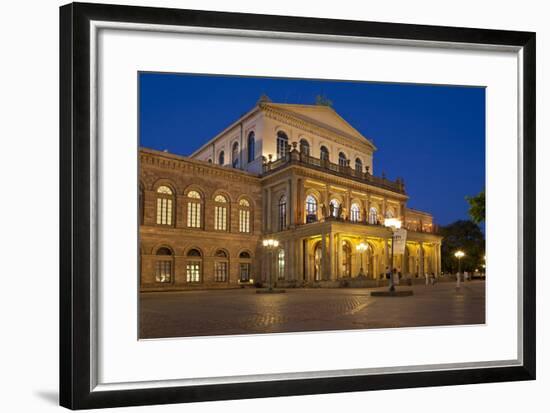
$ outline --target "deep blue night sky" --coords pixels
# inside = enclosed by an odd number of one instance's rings
[[[140,144],[145,147],[161,150],[166,149],[174,154],[188,155],[253,107],[263,92],[275,103],[313,104],[317,95],[324,95],[333,102],[333,108],[363,135],[371,139],[378,149],[374,154],[374,170],[376,175],[386,172],[388,178],[404,177],[410,207],[431,212],[437,224],[445,225],[459,219],[467,219],[468,204],[463,197],[477,194],[485,185],[485,88],[466,87],[283,79],[141,73],[139,77],[140,93]]]

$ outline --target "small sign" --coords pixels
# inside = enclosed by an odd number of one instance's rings
[[[407,230],[403,228],[402,228],[395,230],[393,234],[393,250],[394,254],[404,254],[405,250],[407,234]]]

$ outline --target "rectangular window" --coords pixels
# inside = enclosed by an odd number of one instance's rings
[[[200,282],[200,262],[189,262],[186,267],[187,271],[186,274],[187,282]]]
[[[215,281],[218,282],[226,282],[227,280],[227,262],[215,262]]]
[[[216,206],[215,209],[215,230],[219,230],[224,231],[227,229],[227,220],[226,222],[227,215],[227,211],[226,207],[220,206]]]
[[[171,225],[172,211],[172,200],[164,198],[157,198],[157,224],[164,225]]]
[[[240,210],[239,213],[239,231],[242,232],[246,233],[250,232],[250,211],[246,210]]]
[[[240,273],[239,277],[241,282],[248,282],[250,279],[250,264],[248,263],[240,263]]]
[[[188,205],[187,226],[193,228],[200,228],[201,224],[201,204],[196,202],[189,202]]]
[[[171,261],[157,261],[156,266],[156,270],[155,281],[159,283],[170,283],[171,281]]]

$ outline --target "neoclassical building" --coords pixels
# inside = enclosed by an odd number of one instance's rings
[[[404,254],[394,254],[393,265],[405,277],[423,277],[426,273],[439,275],[441,238],[436,234],[433,218],[429,213],[407,208],[408,198],[402,177],[394,181],[374,174],[373,157],[376,147],[328,106],[312,105],[276,104],[263,97],[253,108],[189,156],[181,156],[144,148],[140,149],[139,201],[140,213],[140,283],[142,291],[199,288],[230,288],[257,282],[266,283],[270,277],[279,285],[308,286],[339,286],[346,280],[380,280],[391,261],[391,230],[383,225],[386,218],[397,218],[408,231]],[[279,246],[274,250],[266,250],[261,243],[266,238],[278,240]]]

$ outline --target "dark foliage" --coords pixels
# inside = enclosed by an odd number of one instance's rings
[[[485,242],[484,235],[476,223],[468,220],[460,220],[448,225],[440,227],[439,232],[443,237],[441,252],[441,262],[443,271],[455,273],[458,269],[458,261],[454,254],[457,250],[461,250],[466,254],[461,260],[461,270],[470,272],[476,269],[481,269],[481,265],[484,263],[485,247]]]

